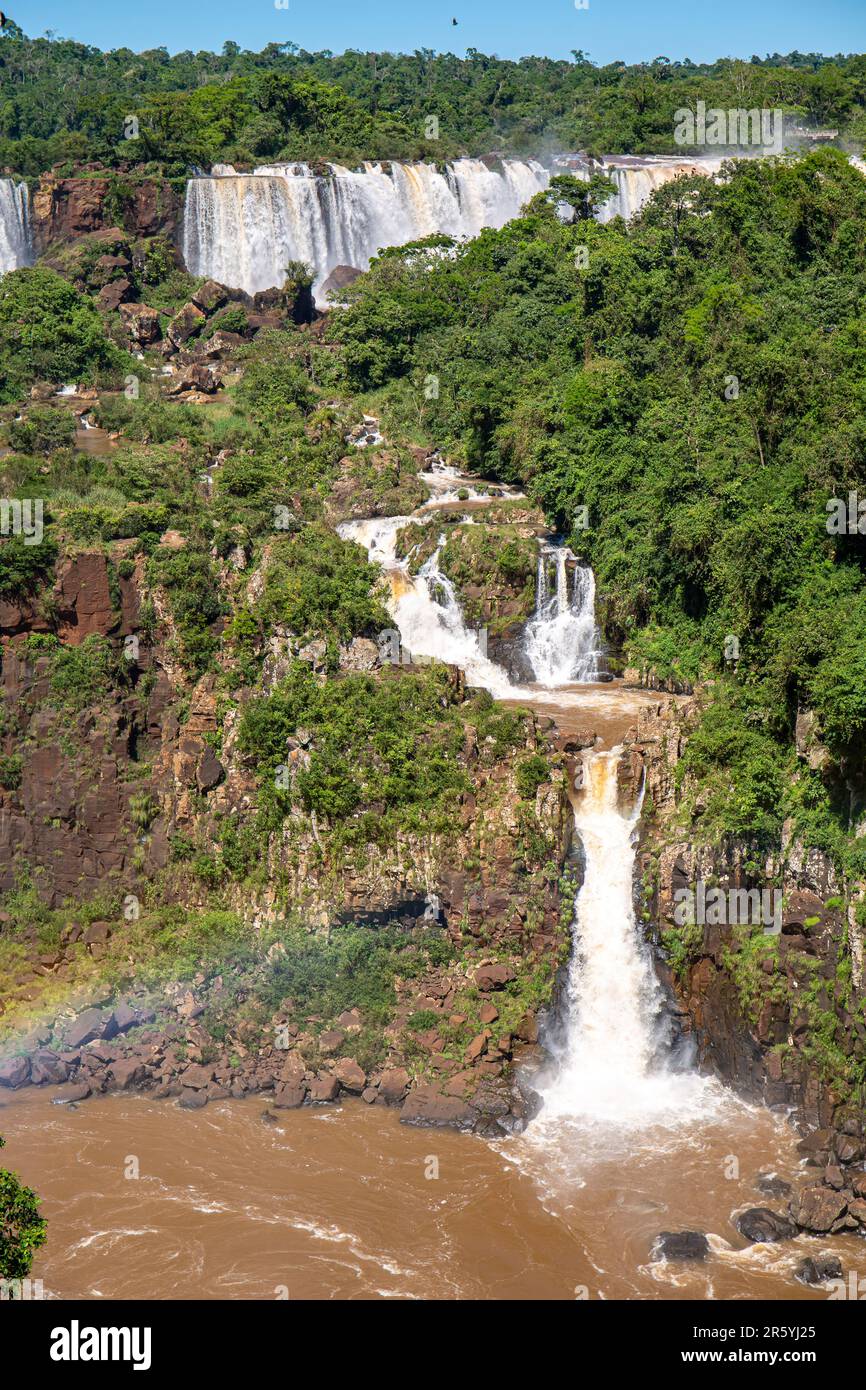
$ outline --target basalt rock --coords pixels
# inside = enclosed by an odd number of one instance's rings
[[[660,1232],[654,1247],[655,1258],[678,1261],[685,1260],[704,1260],[709,1252],[709,1243],[705,1234],[694,1231],[684,1231],[682,1232]]]
[[[751,1243],[769,1243],[793,1238],[797,1233],[797,1227],[784,1217],[766,1208],[752,1208],[740,1214],[736,1219],[736,1226],[742,1236]]]

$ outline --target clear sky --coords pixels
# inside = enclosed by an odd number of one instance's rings
[[[349,48],[409,52],[421,47],[463,55],[469,46],[507,58],[539,53],[566,58],[574,48],[583,49],[596,64],[620,58],[630,63],[663,55],[673,59],[689,57],[695,61],[796,50],[827,53],[866,51],[866,0],[588,0],[589,9],[577,9],[573,0],[288,0],[288,8],[276,8],[280,0],[0,0],[3,9],[32,37],[49,31],[103,48],[123,46],[138,50],[165,45],[172,53],[186,49],[220,50],[227,38],[256,51],[269,42],[293,41],[308,50]]]

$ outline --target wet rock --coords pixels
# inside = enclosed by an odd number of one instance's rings
[[[763,1174],[757,1176],[755,1184],[756,1188],[767,1196],[776,1197],[789,1196],[792,1190],[791,1184],[774,1174]]]
[[[48,1051],[35,1053],[31,1058],[31,1084],[36,1085],[48,1084],[53,1085],[61,1085],[67,1081],[69,1074],[69,1067],[55,1053]]]
[[[859,1226],[866,1227],[866,1200],[860,1199],[856,1199],[848,1203],[847,1215],[855,1220]]]
[[[261,1113],[260,1119],[263,1124],[271,1126],[279,1124],[278,1117],[268,1110],[266,1110]]]
[[[400,1116],[400,1123],[428,1127],[449,1126],[468,1129],[472,1127],[475,1117],[471,1108],[460,1097],[447,1097],[430,1085],[415,1087],[406,1098]]]
[[[697,1231],[685,1231],[681,1232],[660,1232],[654,1247],[655,1258],[663,1258],[671,1260],[703,1260],[709,1252],[709,1244],[705,1234]]]
[[[179,1104],[181,1108],[192,1110],[203,1108],[208,1104],[208,1093],[204,1090],[196,1090],[182,1089],[180,1097]]]
[[[133,1089],[139,1085],[145,1080],[147,1073],[142,1063],[136,1058],[119,1059],[110,1065],[108,1072],[109,1082],[114,1089],[123,1090]]]
[[[791,1214],[794,1221],[803,1229],[823,1233],[830,1231],[831,1227],[844,1215],[848,1204],[845,1198],[831,1189],[818,1185],[810,1185],[800,1190],[791,1201]]]
[[[183,1072],[180,1079],[184,1087],[195,1090],[206,1089],[214,1079],[213,1067],[202,1065],[191,1065]]]
[[[303,1105],[307,1095],[307,1089],[305,1083],[295,1085],[279,1084],[275,1089],[273,1104],[276,1108],[285,1109],[292,1109],[299,1108]]]
[[[735,1223],[741,1235],[750,1243],[767,1243],[794,1238],[798,1230],[791,1221],[767,1208],[751,1208],[737,1216]]]
[[[339,1094],[340,1086],[335,1076],[326,1074],[319,1074],[311,1084],[309,1092],[310,1102],[315,1103],[329,1103],[335,1101]]]
[[[364,1102],[368,1104],[374,1104],[378,1098],[378,1089],[374,1086],[367,1086],[362,1092],[361,1097]]]
[[[841,1279],[843,1274],[841,1262],[836,1256],[820,1256],[818,1257],[807,1257],[800,1262],[795,1271],[795,1277],[801,1282],[808,1285],[817,1285],[832,1279]]]
[[[0,1086],[12,1089],[16,1089],[29,1083],[30,1076],[30,1058],[19,1056],[0,1060]]]
[[[52,1103],[60,1105],[71,1104],[77,1104],[92,1096],[92,1091],[90,1085],[86,1083],[71,1083],[62,1087],[60,1093],[53,1099]]]

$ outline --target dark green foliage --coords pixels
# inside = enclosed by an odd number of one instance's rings
[[[190,545],[180,550],[159,549],[151,558],[148,568],[149,581],[163,586],[167,593],[185,667],[194,675],[199,676],[211,666],[219,644],[215,626],[226,611],[209,554]]]
[[[345,541],[324,524],[310,524],[296,535],[274,543],[266,570],[263,595],[254,612],[267,631],[277,623],[299,636],[324,637],[336,643],[348,643],[354,636],[387,628],[392,624],[383,605],[377,570],[368,563],[366,552],[352,541]]]
[[[38,545],[25,545],[25,538],[20,536],[0,537],[0,598],[22,597],[34,591],[52,573],[57,554],[56,544],[45,535]]]
[[[30,410],[24,419],[11,421],[9,428],[9,442],[12,449],[22,453],[37,454],[48,454],[59,448],[67,448],[73,443],[75,435],[75,420],[71,412],[58,408],[35,408]]]
[[[49,684],[54,703],[74,712],[101,701],[128,682],[128,668],[122,657],[106,638],[91,633],[77,648],[55,645],[53,649]]]
[[[26,1278],[30,1271],[37,1250],[45,1243],[47,1224],[39,1211],[39,1199],[33,1191],[22,1184],[16,1174],[0,1167],[0,1279],[17,1280]],[[6,1143],[0,1135],[0,1149]]]
[[[175,175],[216,160],[245,164],[277,159],[446,158],[461,152],[484,153],[492,149],[532,154],[551,141],[561,148],[641,152],[672,151],[675,111],[704,99],[708,107],[785,108],[816,124],[838,126],[855,143],[864,137],[862,59],[855,55],[777,54],[748,62],[730,58],[699,64],[660,57],[648,63],[595,65],[580,51],[574,62],[538,56],[505,61],[470,49],[465,58],[424,49],[413,54],[299,51],[293,43],[272,43],[257,54],[228,41],[220,54],[188,51],[172,56],[162,47],[134,55],[126,48],[104,53],[73,40],[30,39],[8,26],[2,38],[3,65],[0,69],[0,164],[34,176],[53,165],[94,160],[125,166],[132,157]],[[131,180],[122,170],[110,192],[117,216],[123,219]],[[139,139],[124,140],[125,119],[131,111],[141,118]],[[429,139],[425,125],[431,112],[440,114],[439,139]]]
[[[447,809],[469,784],[458,759],[463,745],[463,724],[453,703],[445,671],[437,667],[418,675],[403,673],[393,679],[351,674],[321,684],[306,665],[297,664],[285,682],[270,697],[251,701],[244,710],[239,733],[239,747],[255,767],[260,779],[260,801],[269,824],[278,824],[295,799],[304,809],[340,822],[354,816],[358,836],[375,841],[387,833],[389,819],[434,831],[448,827]],[[297,770],[291,790],[277,785],[277,771],[289,762],[289,740],[302,728],[313,736],[308,765]]]
[[[34,381],[97,383],[133,368],[134,362],[106,337],[102,320],[92,300],[51,270],[39,267],[12,271],[0,278],[0,403],[19,399]]]
[[[343,1010],[358,1007],[366,1023],[388,1024],[396,1009],[395,975],[407,980],[418,977],[429,963],[442,966],[453,958],[453,948],[444,933],[430,929],[410,933],[393,927],[367,927],[354,925],[333,929],[327,938],[298,930],[279,937],[285,951],[275,954],[263,990],[263,1001],[273,1009],[285,998],[291,998],[297,1017],[314,1014],[326,1020],[334,1020]]]
[[[515,772],[517,787],[522,798],[529,800],[534,799],[537,791],[540,786],[549,780],[550,773],[547,760],[539,754],[531,754],[517,763]]]

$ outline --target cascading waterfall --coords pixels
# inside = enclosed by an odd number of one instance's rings
[[[17,183],[9,178],[0,178],[0,274],[31,264],[33,258],[30,231],[29,204],[29,190],[24,182]]]
[[[642,158],[624,156],[608,158],[592,165],[584,158],[579,157],[563,159],[557,162],[577,177],[588,181],[593,173],[603,173],[616,184],[616,193],[599,210],[597,220],[604,224],[618,215],[628,220],[638,213],[658,189],[677,178],[695,174],[713,178],[719,173],[724,160],[710,157],[693,159],[654,157]]]
[[[371,560],[383,566],[391,589],[390,610],[397,626],[406,659],[429,658],[457,666],[465,673],[468,683],[486,689],[497,698],[514,698],[522,692],[512,684],[504,670],[486,656],[484,635],[467,627],[453,584],[440,569],[439,559],[445,536],[440,536],[438,546],[413,577],[406,562],[395,559],[396,532],[411,520],[406,516],[379,520],[344,523],[337,530],[344,539],[352,539],[366,548]]]
[[[522,205],[549,183],[549,172],[535,161],[507,160],[493,170],[480,160],[465,159],[449,164],[443,174],[433,164],[365,163],[359,171],[329,164],[329,177],[318,174],[305,164],[262,166],[246,176],[219,165],[212,176],[188,181],[185,206],[183,244],[185,264],[192,274],[210,276],[229,286],[251,293],[282,285],[289,260],[302,260],[315,268],[314,291],[317,295],[331,271],[340,264],[366,270],[372,257],[384,247],[401,245],[439,231],[457,237],[475,237],[485,226],[500,227],[519,214]]]
[[[595,617],[595,582],[592,568],[575,565],[571,595],[568,586],[568,563],[575,558],[565,546],[542,548],[538,557],[536,611],[526,630],[525,649],[537,681],[544,686],[553,688],[572,683],[592,682],[598,678],[603,655],[600,636]],[[555,567],[555,581],[552,594],[547,569],[552,563]]]
[[[585,863],[583,881],[575,900],[574,939],[566,992],[564,1027],[560,1037],[549,1040],[557,1070],[542,1088],[544,1108],[531,1128],[541,1139],[550,1139],[550,1129],[560,1125],[641,1127],[651,1123],[674,1124],[716,1107],[724,1093],[717,1083],[672,1065],[664,1021],[663,998],[646,945],[639,936],[633,905],[633,873],[642,791],[633,806],[623,810],[617,771],[622,748],[587,754],[580,787],[574,794],[575,834],[582,846]]]

